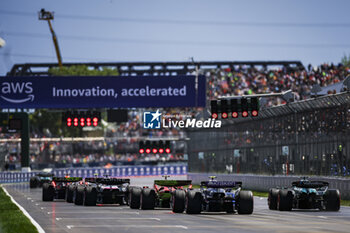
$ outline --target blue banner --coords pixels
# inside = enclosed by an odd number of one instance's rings
[[[101,176],[107,175],[114,177],[135,177],[167,175],[187,175],[187,165],[174,165],[172,166],[124,166],[108,168],[97,167],[95,168],[73,168],[57,169],[53,170],[54,176],[62,177],[68,175],[72,177],[92,177],[96,175]],[[35,176],[39,172],[0,172],[0,183],[9,183],[28,182],[31,176]]]
[[[205,106],[206,91],[205,76],[198,76],[198,88],[196,92],[196,76],[137,76],[133,77],[115,76],[98,76],[76,77],[56,76],[54,77],[0,77],[0,108],[113,108],[117,107],[121,108],[138,107],[186,107]]]

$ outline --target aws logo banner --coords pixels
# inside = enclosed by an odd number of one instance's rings
[[[33,91],[32,82],[20,82],[13,81],[9,82],[2,82],[1,87],[0,92],[1,90],[0,98],[5,101],[9,103],[15,104],[19,104],[27,102],[33,102],[35,97],[33,93]]]
[[[135,76],[131,77],[117,76],[90,76],[86,77],[80,76],[72,76],[24,77],[0,77],[0,108],[102,108],[130,108],[134,107],[141,108],[145,107],[149,108],[168,107],[201,107],[205,106],[206,91],[205,88],[205,76],[198,76],[198,85],[196,85],[196,76]],[[150,125],[155,121],[152,116]]]

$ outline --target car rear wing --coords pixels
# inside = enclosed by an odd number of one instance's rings
[[[235,181],[202,181],[201,183],[201,187],[214,188],[227,188],[240,187],[242,186],[242,182],[238,181],[239,182]]]
[[[292,186],[294,186],[300,188],[321,188],[327,186],[329,186],[329,183],[324,181],[294,181],[296,182],[292,182]]]
[[[191,185],[192,181],[193,180],[156,180],[155,179],[154,184],[161,186],[173,187],[184,186]]]
[[[64,182],[62,183],[67,182],[67,183],[70,182],[77,182],[82,180],[84,178],[80,177],[54,177],[53,176],[52,181],[57,182]]]
[[[127,184],[125,183],[130,184],[130,179],[111,178],[106,178],[92,177],[88,177],[90,178],[85,178],[85,182],[94,183],[110,185],[116,185]]]
[[[52,173],[40,173],[35,176],[42,177],[52,177],[55,175]]]

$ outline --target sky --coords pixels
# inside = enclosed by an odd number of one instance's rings
[[[46,21],[39,21],[37,12],[42,8],[54,12],[53,26],[56,33],[64,62],[123,62],[144,61],[148,62],[189,61],[192,56],[195,61],[209,61],[300,60],[305,65],[311,64],[315,66],[324,63],[339,63],[342,57],[350,54],[350,18],[348,12],[350,8],[350,1],[344,0],[232,0],[126,0],[31,0],[1,0],[0,15],[0,36],[7,44],[0,48],[0,75],[5,75],[14,64],[29,63],[57,63],[55,51],[50,32]]]

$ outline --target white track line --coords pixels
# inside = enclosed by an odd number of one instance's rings
[[[115,218],[107,217],[109,218],[103,217],[98,218],[94,217],[59,217],[55,219],[58,221],[66,219],[71,220],[69,219],[76,220],[114,220],[116,221],[121,220],[125,221],[126,220],[149,220],[160,221],[160,219],[158,218],[119,218],[113,217]]]
[[[1,186],[6,194],[7,195],[9,196],[11,200],[23,213],[31,222],[36,228],[37,229],[39,233],[45,233],[45,232],[41,226],[37,223],[23,207],[17,203],[14,199],[8,192],[4,186]]]
[[[57,211],[50,212],[52,211],[46,213],[49,214],[82,214],[80,213],[89,214],[134,214],[139,215],[139,212],[128,212],[124,211],[120,212],[122,211],[114,212],[106,212],[108,211],[101,212],[95,211],[97,212],[87,212],[85,211],[81,212],[83,211],[78,212],[74,211],[70,212],[71,211],[61,211],[63,212]]]
[[[188,227],[187,226],[179,225],[141,225],[109,225],[103,224],[105,225],[67,225],[68,230],[69,229],[76,228],[103,228],[107,227],[108,228],[113,227],[117,227],[118,229],[123,228],[177,228],[186,229],[187,231]]]

